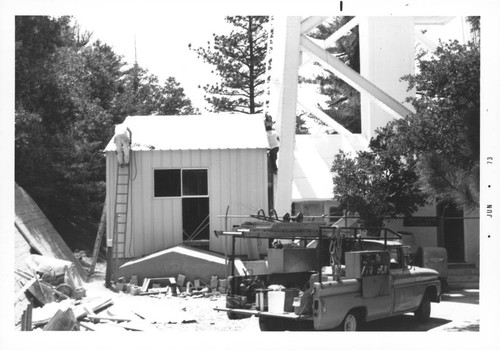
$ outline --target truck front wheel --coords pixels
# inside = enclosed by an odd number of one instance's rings
[[[431,308],[429,293],[427,292],[426,292],[423,297],[421,303],[419,307],[414,313],[415,316],[417,320],[421,322],[425,322],[430,318]]]

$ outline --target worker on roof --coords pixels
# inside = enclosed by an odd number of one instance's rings
[[[266,115],[265,120],[265,127],[267,135],[269,146],[269,156],[271,168],[273,174],[277,174],[277,155],[279,150],[280,140],[278,134],[274,131],[273,126],[274,123],[269,115]]]
[[[128,127],[123,124],[115,124],[115,129],[114,142],[116,146],[116,151],[118,163],[121,167],[129,164],[130,147],[132,142],[132,132]]]

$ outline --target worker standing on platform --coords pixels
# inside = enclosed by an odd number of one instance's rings
[[[278,135],[275,131],[272,126],[274,123],[270,116],[266,116],[265,122],[265,126],[267,134],[269,146],[269,155],[271,167],[273,174],[277,174],[277,155],[279,150],[280,140]]]
[[[128,165],[129,161],[130,152],[130,148],[132,143],[132,132],[128,127],[123,124],[116,124],[115,127],[115,133],[114,140],[116,147],[117,159],[120,166]]]

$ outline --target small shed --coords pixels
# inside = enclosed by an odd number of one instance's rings
[[[261,209],[268,211],[267,151],[268,145],[262,115],[227,114],[180,115],[176,116],[128,116],[123,123],[132,131],[132,149],[129,166],[128,208],[124,258],[135,258],[147,255],[184,243],[192,245],[199,243],[208,245],[211,251],[222,253],[231,247],[226,237],[216,237],[214,230],[225,230],[248,219],[234,216],[255,214]],[[118,166],[114,143],[111,139],[106,148],[106,180],[107,188],[106,201],[108,217],[106,229],[108,233],[114,232],[114,224]],[[267,249],[267,242],[248,242],[237,240],[236,254],[247,254],[251,251],[263,254]],[[227,213],[232,218],[220,218]],[[107,240],[108,247],[113,241]]]

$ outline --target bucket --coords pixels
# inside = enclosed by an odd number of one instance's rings
[[[272,313],[280,313],[278,314],[284,313],[285,293],[284,291],[269,291],[268,294],[268,311]]]
[[[268,309],[268,295],[269,289],[256,289],[256,309],[260,311],[267,311]]]
[[[285,289],[284,312],[294,312],[294,308],[293,304],[294,298],[299,296],[299,294],[300,290],[296,288],[292,288],[288,289]]]

